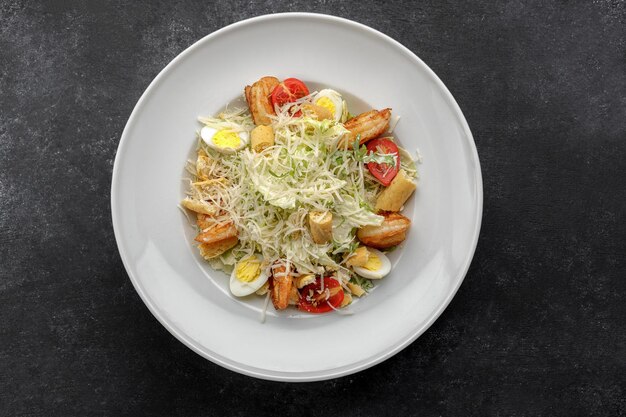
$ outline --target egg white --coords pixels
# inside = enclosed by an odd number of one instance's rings
[[[243,282],[237,279],[236,275],[237,267],[238,263],[233,270],[230,277],[229,287],[232,294],[238,297],[241,297],[249,295],[255,292],[262,287],[269,278],[266,268],[261,267],[261,272],[257,278],[250,282]]]
[[[208,126],[204,126],[200,131],[200,135],[203,141],[211,148],[223,153],[232,153],[236,151],[241,149],[247,145],[249,141],[249,133],[244,131],[240,132],[236,132],[240,140],[240,144],[236,148],[226,147],[220,147],[216,145],[212,140],[216,133],[223,129],[216,129]]]
[[[335,108],[335,111],[333,115],[333,120],[338,122],[341,120],[344,106],[342,97],[337,91],[330,89],[323,89],[316,94],[313,99],[313,103],[316,104],[318,100],[324,97],[328,98],[333,104]]]
[[[380,279],[386,276],[391,270],[391,263],[388,257],[377,249],[369,248],[368,246],[367,250],[371,253],[377,255],[381,262],[381,267],[377,270],[370,270],[363,267],[353,267],[355,273],[362,277],[370,279]]]

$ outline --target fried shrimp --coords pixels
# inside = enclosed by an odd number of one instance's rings
[[[244,90],[246,100],[249,106],[253,120],[256,125],[268,125],[272,122],[268,115],[276,115],[275,111],[270,99],[270,95],[273,89],[279,84],[279,80],[275,77],[267,76],[261,78],[250,86],[246,86]]]
[[[376,110],[372,110],[361,114],[347,121],[344,125],[346,129],[350,131],[346,138],[348,148],[352,148],[352,147],[358,135],[359,137],[359,144],[362,144],[383,134],[388,128],[391,115],[391,108],[387,108],[380,111]]]
[[[361,227],[357,233],[357,237],[364,245],[380,249],[383,249],[398,245],[406,239],[406,234],[411,224],[409,219],[399,213],[392,212],[390,213],[381,213],[385,218],[381,225],[377,226],[369,226]]]

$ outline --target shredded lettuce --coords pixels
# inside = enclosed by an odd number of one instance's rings
[[[354,273],[350,280],[350,282],[351,282],[358,285],[366,291],[370,291],[374,286],[371,280],[361,277],[355,274]]]
[[[341,139],[348,132],[341,123],[329,120],[320,121],[307,117],[291,117],[292,109],[280,108],[273,121],[275,144],[258,153],[247,147],[233,154],[220,153],[199,141],[199,146],[207,155],[211,162],[211,174],[224,180],[209,184],[193,186],[193,194],[218,206],[223,214],[223,220],[232,219],[239,232],[239,244],[210,263],[221,270],[231,266],[243,257],[258,252],[267,260],[280,258],[289,260],[302,273],[319,273],[322,267],[338,268],[345,254],[353,251],[356,244],[356,229],[361,226],[381,224],[383,217],[376,214],[372,208],[381,188],[364,167],[364,155],[341,146]],[[214,118],[199,118],[203,124],[218,129],[227,128],[236,131],[251,131],[254,125],[248,111],[236,110],[222,113]],[[315,211],[331,211],[333,218],[333,241],[326,244],[314,244],[308,229],[308,212]]]

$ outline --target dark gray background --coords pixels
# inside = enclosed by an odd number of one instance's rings
[[[0,1],[0,415],[28,416],[113,415],[321,415],[325,416],[408,415],[626,415],[626,287],[625,283],[626,129],[626,9],[624,1],[530,2],[472,2],[428,0],[419,2],[233,1],[227,3],[158,1],[22,2]],[[148,312],[127,278],[114,241],[109,206],[111,171],[118,141],[133,106],[154,76],[177,54],[204,35],[243,18],[281,11],[314,11],[338,15],[362,22],[394,37],[421,57],[442,79],[458,101],[474,133],[484,176],[484,211],[482,232],[474,260],[460,291],[442,316],[421,338],[393,358],[359,374],[325,382],[294,385],[256,380],[227,371],[195,355],[167,332]]]

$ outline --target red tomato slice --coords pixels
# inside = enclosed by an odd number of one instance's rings
[[[389,185],[395,177],[398,172],[400,164],[400,157],[398,148],[396,144],[388,138],[379,138],[368,141],[366,145],[369,154],[371,153],[394,154],[396,155],[396,164],[393,166],[383,163],[379,163],[371,162],[367,164],[368,169],[379,182],[385,186],[389,186]]]
[[[340,283],[337,279],[330,277],[324,277],[324,291],[320,290],[322,282],[320,278],[317,278],[316,282],[308,285],[299,291],[301,296],[298,306],[298,309],[312,313],[325,313],[330,311],[334,308],[339,308],[344,298],[344,293]]]
[[[309,90],[303,82],[295,78],[286,78],[272,90],[270,98],[273,106],[281,107],[287,103],[293,102],[309,94]]]

